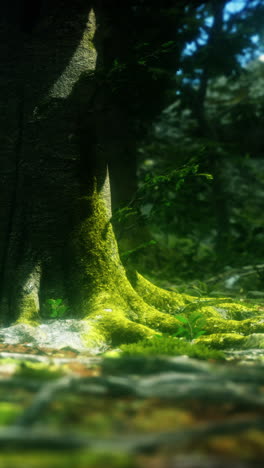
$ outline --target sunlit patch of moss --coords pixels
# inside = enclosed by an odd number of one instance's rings
[[[36,379],[41,380],[49,380],[56,379],[66,374],[66,368],[52,364],[36,362],[26,361],[22,361],[24,362],[20,362],[15,373],[19,377]]]
[[[7,372],[9,374],[13,374],[21,362],[22,361],[17,359],[11,358],[1,358],[0,362],[1,370],[1,371],[7,369],[6,373]]]
[[[161,312],[144,301],[133,288],[126,276],[125,270],[119,260],[118,249],[105,204],[95,190],[91,197],[86,197],[83,201],[92,207],[92,215],[84,220],[80,225],[75,235],[74,245],[76,250],[79,264],[77,282],[80,286],[80,300],[77,308],[88,320],[103,316],[105,323],[109,323],[108,331],[102,321],[98,321],[98,328],[109,336],[114,333],[116,335],[112,338],[115,342],[117,334],[111,325],[113,321],[111,315],[118,319],[114,321],[118,326],[119,334],[124,335],[127,343],[128,331],[132,332],[129,341],[142,338],[142,333],[146,336],[147,330],[141,327],[148,327],[156,330],[171,331],[177,327],[178,322],[172,317]],[[105,315],[105,310],[113,312]]]
[[[39,302],[35,290],[32,293],[28,294],[24,294],[19,303],[19,316],[16,322],[17,323],[22,323],[27,324],[33,326],[35,326],[39,324]]]
[[[125,345],[121,345],[120,348],[123,356],[143,355],[147,356],[156,355],[186,355],[190,357],[201,359],[224,359],[224,354],[216,350],[209,349],[206,345],[202,344],[195,344],[187,342],[184,340],[171,337],[154,337],[151,339],[146,339],[134,344]]]
[[[152,306],[163,312],[168,313],[175,313],[178,309],[183,307],[187,304],[191,302],[195,299],[191,296],[184,294],[180,294],[160,288],[149,281],[137,272],[129,274],[129,278],[135,290],[144,301],[151,306]]]
[[[165,332],[172,332],[180,325],[179,321],[168,315],[162,313],[145,305],[145,309],[148,313],[147,322],[150,327],[138,322],[141,321],[133,311],[128,312],[114,304],[107,302],[108,307],[104,309],[102,307],[88,317],[88,323],[92,324],[93,330],[92,332],[88,332],[84,337],[86,344],[91,343],[95,340],[107,343],[115,346],[124,343],[132,343],[154,335],[156,329]],[[129,318],[125,317],[127,313],[131,317]],[[142,303],[142,307],[144,307],[144,303]]]
[[[8,402],[0,402],[0,426],[3,426],[11,424],[16,420],[17,416],[21,413],[23,409],[22,406],[16,403]]]
[[[118,288],[112,295],[110,291],[106,290],[94,297],[93,307],[91,307],[92,313],[88,316],[88,320],[93,320],[95,329],[107,342],[114,346],[125,343],[131,343],[153,335],[154,331],[160,331],[164,333],[176,333],[181,323],[170,314],[161,312],[152,306],[144,302],[131,288],[129,282],[127,291],[125,281],[122,295]],[[207,334],[214,334],[218,333],[243,335],[257,332],[261,333],[264,328],[263,316],[258,316],[243,320],[234,320],[223,318],[225,311],[220,311],[213,305],[216,301],[217,306],[223,307],[221,300],[217,299],[215,301],[211,298],[199,301],[196,297],[195,302],[186,304],[183,308],[180,309],[180,313],[188,317],[195,311],[199,312],[205,320],[202,330]],[[240,305],[224,302],[225,307],[237,305],[234,310],[242,310]],[[170,295],[169,291],[164,292]],[[152,303],[157,299],[153,298]]]
[[[260,315],[259,309],[260,309],[259,305],[246,303],[247,302],[232,302],[227,300],[221,303],[215,303],[216,310],[220,311],[218,312],[224,311],[225,313],[225,318],[230,319],[238,320],[242,320],[251,317],[251,316]]]
[[[243,303],[235,302],[231,299],[229,303],[227,298],[197,298],[199,299],[193,297],[191,302],[182,308],[181,312],[187,316],[194,311],[198,310],[202,312],[205,317],[216,317],[233,320],[241,320],[249,318],[259,314],[259,306],[254,306],[253,308]]]
[[[230,298],[230,304],[227,298],[198,298],[161,289],[154,285],[137,273],[127,275],[120,261],[116,240],[111,224],[111,213],[108,182],[107,176],[105,182],[100,189],[95,179],[92,194],[81,198],[75,210],[80,211],[80,222],[71,238],[74,259],[76,263],[73,267],[71,296],[73,309],[77,317],[85,318],[90,325],[89,331],[81,336],[85,345],[91,349],[103,349],[104,347],[136,342],[152,336],[158,331],[170,334],[177,333],[182,323],[173,314],[183,314],[187,317],[197,310],[206,321],[205,330],[208,334],[217,332],[230,333],[245,333],[258,330],[244,320],[240,328],[234,318],[246,313],[245,320],[254,311],[252,307],[248,308],[245,304],[236,304]]]
[[[258,316],[250,319],[240,320],[230,320],[219,318],[207,318],[203,326],[203,330],[204,330],[206,334],[219,333],[235,333],[243,335],[249,335],[253,333],[264,333],[264,321],[263,316]]]
[[[240,322],[241,326],[241,329],[243,333],[248,335],[254,333],[264,333],[264,317],[263,315],[261,316],[255,316],[249,319],[244,320]]]
[[[242,347],[241,345],[241,348],[246,349],[264,349],[264,333],[253,333],[245,337],[245,341],[244,342]]]
[[[129,277],[133,286],[137,292],[143,299],[146,303],[154,307],[163,312],[171,314],[178,313],[184,313],[187,317],[196,310],[201,312],[205,318],[210,317],[216,317],[234,320],[242,320],[259,314],[259,306],[246,303],[235,302],[231,299],[225,298],[199,298],[185,294],[180,294],[170,291],[164,290],[156,286],[147,280],[138,273],[130,274]]]
[[[217,318],[221,316],[217,310],[211,305],[207,305],[207,301],[198,301],[187,306],[182,310],[180,312],[185,314],[187,317],[193,313],[194,312],[199,312],[205,318],[209,318],[213,317]],[[208,301],[210,304],[211,302]]]
[[[246,337],[236,333],[215,333],[208,335],[204,335],[196,339],[195,338],[195,343],[198,344],[202,344],[208,346],[209,348],[218,349],[237,348],[242,347],[246,339]]]
[[[243,327],[241,326],[241,322],[234,320],[227,320],[220,318],[215,318],[209,317],[204,324],[203,329],[206,333],[206,334],[225,333],[233,333],[244,334],[243,331]]]
[[[82,339],[85,345],[91,349],[98,347],[108,346],[137,341],[147,336],[150,336],[154,333],[149,328],[131,321],[125,317],[125,314],[115,309],[115,313],[99,311],[87,320],[92,326],[90,331],[82,335]]]

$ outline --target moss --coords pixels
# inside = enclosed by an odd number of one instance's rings
[[[264,333],[264,317],[263,315],[261,316],[255,316],[249,319],[244,320],[240,322],[239,323],[240,327],[239,328],[244,334],[248,335],[254,333]]]
[[[208,317],[205,322],[203,326],[203,330],[208,334],[217,333],[237,333],[243,335],[249,335],[253,333],[264,333],[264,321],[263,316],[257,316],[250,319],[240,320],[230,320],[214,317]]]
[[[122,355],[125,356],[142,355],[146,356],[155,355],[185,355],[201,359],[224,359],[224,353],[215,350],[209,349],[206,345],[202,344],[195,344],[187,342],[184,340],[171,337],[154,337],[150,340],[146,339],[134,344],[126,345],[121,346]]]
[[[73,466],[76,468],[103,468],[106,466],[109,468],[136,468],[137,465],[133,456],[129,454],[101,452],[82,450],[67,452],[63,451],[55,453],[53,452],[47,453],[47,452],[35,450],[31,452],[26,450],[20,451],[17,448],[15,453],[1,453],[1,468],[23,468],[26,466],[30,468],[45,468],[49,467],[58,468],[72,468]]]
[[[32,293],[28,294],[24,293],[21,299],[20,299],[18,308],[19,310],[19,317],[16,322],[17,323],[23,323],[28,324],[34,326],[38,324],[39,320],[39,300],[34,290]]]
[[[181,309],[181,313],[183,313],[187,316],[196,311],[200,311],[204,317],[217,317],[225,319],[234,320],[242,320],[259,314],[259,306],[255,306],[253,307],[248,305],[235,302],[231,299],[225,298],[198,298],[192,297],[191,302]]]
[[[0,402],[0,426],[8,425],[13,423],[16,419],[18,415],[22,412],[23,408],[23,407],[16,403],[6,402]]]
[[[226,320],[221,318],[209,317],[208,319],[207,317],[205,324],[204,323],[203,329],[207,334],[224,333],[233,333],[244,334],[242,329],[241,322],[233,320]]]
[[[104,187],[98,194],[96,184],[91,196],[82,198],[82,208],[90,214],[81,222],[76,230],[73,240],[73,244],[77,265],[73,282],[78,288],[75,295],[76,299],[75,307],[82,317],[86,318],[92,326],[91,331],[84,336],[85,343],[89,344],[101,341],[107,343],[116,344],[133,342],[148,336],[152,336],[155,330],[170,332],[177,330],[180,322],[169,315],[161,312],[144,301],[133,288],[128,279],[124,268],[119,259],[118,249],[112,227],[109,221],[111,214],[109,206],[104,200],[101,192],[105,190]]]
[[[264,349],[264,333],[254,333],[250,335],[245,337],[245,340],[243,344],[242,348],[247,349]]]
[[[152,283],[145,278],[137,272],[133,273],[135,274],[130,274],[129,278],[134,288],[139,295],[147,304],[154,307],[163,312],[172,314],[176,312],[178,309],[183,307],[190,302],[191,302],[195,299],[188,295],[184,294],[180,294],[162,289]]]
[[[89,50],[96,52],[96,49],[94,43],[94,37],[96,29],[96,19],[95,14],[93,10],[91,10],[89,14],[89,18],[88,20],[87,27],[84,32],[81,42],[82,47],[86,48]]]
[[[118,249],[112,228],[109,222],[109,216],[105,204],[98,193],[95,186],[92,196],[84,197],[80,200],[81,206],[78,208],[92,214],[86,217],[79,225],[76,230],[73,237],[73,246],[76,262],[76,267],[75,274],[73,279],[75,288],[77,288],[75,296],[75,306],[82,315],[87,315],[87,312],[94,309],[94,300],[98,296],[97,304],[101,300],[102,306],[107,307],[107,300],[111,299],[115,292],[120,281],[124,277],[125,273],[118,256]]]
[[[103,331],[108,340],[111,340],[112,345],[116,345],[122,343],[129,343],[137,341],[145,337],[153,335],[153,331],[149,328],[143,325],[134,322],[124,317],[122,313],[115,313],[113,316],[110,312],[109,314],[104,316],[104,320],[101,322],[100,327]]]
[[[177,332],[183,324],[172,315],[179,313],[189,316],[195,311],[199,311],[205,319],[204,329],[208,335],[213,334],[210,343],[211,348],[216,342],[216,347],[222,347],[229,346],[228,336],[234,337],[234,333],[242,339],[241,335],[264,331],[264,327],[259,308],[251,305],[229,302],[227,298],[214,299],[210,298],[201,299],[184,294],[180,294],[160,289],[137,273],[128,276],[120,260],[115,236],[110,222],[111,218],[110,196],[108,176],[103,185],[99,190],[95,179],[92,193],[79,199],[77,208],[77,217],[80,221],[72,237],[72,257],[75,263],[72,268],[70,286],[70,296],[72,309],[75,316],[86,319],[90,326],[90,330],[81,337],[85,345],[96,352],[110,346],[136,342],[151,337],[158,331],[169,334]],[[33,324],[38,320],[38,300],[36,292],[24,294],[20,302],[20,316],[18,322]],[[220,339],[220,333],[224,334],[223,340]],[[217,340],[213,340],[213,336],[218,336]]]
[[[217,318],[221,317],[221,316],[213,306],[207,304],[211,304],[211,301],[203,300],[205,301],[195,300],[194,302],[190,304],[183,308],[180,312],[187,316],[188,317],[189,316],[194,312],[199,312],[205,318]]]
[[[246,340],[246,337],[236,333],[214,333],[212,334],[207,336],[203,336],[196,339],[193,341],[197,344],[202,344],[208,346],[209,348],[220,349],[234,348],[238,348],[242,347]]]
[[[164,290],[154,285],[143,277],[138,273],[133,273],[128,276],[134,288],[142,299],[148,304],[165,313],[173,314],[178,313],[184,313],[187,317],[193,312],[199,310],[205,318],[213,317],[218,318],[223,318],[233,320],[243,320],[258,314],[260,307],[257,305],[248,304],[243,302],[239,303],[227,298],[199,298],[184,294],[180,294],[173,292]]]
[[[49,380],[56,379],[64,375],[66,371],[62,366],[57,366],[53,364],[42,363],[36,362],[27,361],[23,361],[18,367],[15,374],[20,377],[31,378],[35,378],[39,380]]]
[[[114,305],[110,304],[111,306],[104,309],[96,308],[94,312],[86,319],[92,327],[91,331],[84,338],[86,344],[105,342],[115,346],[124,343],[128,343],[135,342],[144,338],[153,336],[155,332],[154,330],[167,331],[175,331],[180,324],[181,323],[174,318],[155,310],[151,311],[147,305],[147,311],[150,316],[148,322],[152,326],[147,326],[138,322],[138,317],[133,316],[133,312],[129,311],[130,318],[127,318],[125,310]],[[143,302],[142,306],[146,308],[146,306]]]
[[[233,302],[230,300],[224,299],[221,303],[217,303],[217,300],[215,300],[214,307],[224,318],[238,320],[242,320],[255,315],[259,315],[260,306],[246,303],[244,302]]]

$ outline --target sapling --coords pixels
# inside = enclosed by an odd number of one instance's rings
[[[184,315],[174,315],[175,318],[180,321],[183,325],[179,328],[177,332],[170,336],[177,337],[183,337],[190,341],[197,338],[206,333],[203,327],[205,324],[205,320],[203,316],[200,312],[193,312],[187,317]]]
[[[63,300],[60,298],[56,299],[48,299],[47,302],[46,300],[49,311],[49,314],[51,318],[61,318],[68,310],[67,306],[64,303],[63,305]]]

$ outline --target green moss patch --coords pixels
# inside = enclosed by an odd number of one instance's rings
[[[161,336],[163,337],[154,337],[151,339],[146,339],[133,344],[123,345],[120,347],[123,356],[143,355],[147,356],[156,355],[169,355],[173,356],[178,355],[186,355],[190,357],[201,359],[224,359],[224,353],[211,349],[204,344],[198,344],[190,343],[182,339]]]
[[[216,333],[207,336],[203,336],[196,339],[195,342],[198,345],[204,345],[209,347],[210,348],[221,349],[232,348],[236,348],[243,347],[246,341],[246,337],[243,336],[239,334],[233,333]]]
[[[29,378],[41,380],[49,380],[56,379],[64,375],[66,371],[66,367],[65,370],[61,365],[60,367],[53,364],[42,363],[36,362],[24,361],[19,364],[16,373],[17,376],[25,378]]]
[[[17,417],[21,412],[23,408],[19,404],[15,403],[7,402],[0,402],[0,426],[3,426],[11,424],[15,421]]]

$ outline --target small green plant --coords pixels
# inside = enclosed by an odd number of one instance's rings
[[[205,324],[205,320],[202,314],[194,310],[187,318],[185,315],[174,315],[175,318],[180,321],[183,325],[179,328],[177,332],[171,335],[173,337],[183,337],[190,341],[197,338],[206,333],[203,329],[203,327]]]
[[[68,310],[67,306],[64,303],[63,305],[63,300],[60,298],[56,299],[48,299],[46,302],[47,308],[49,312],[49,316],[53,318],[61,318]]]

